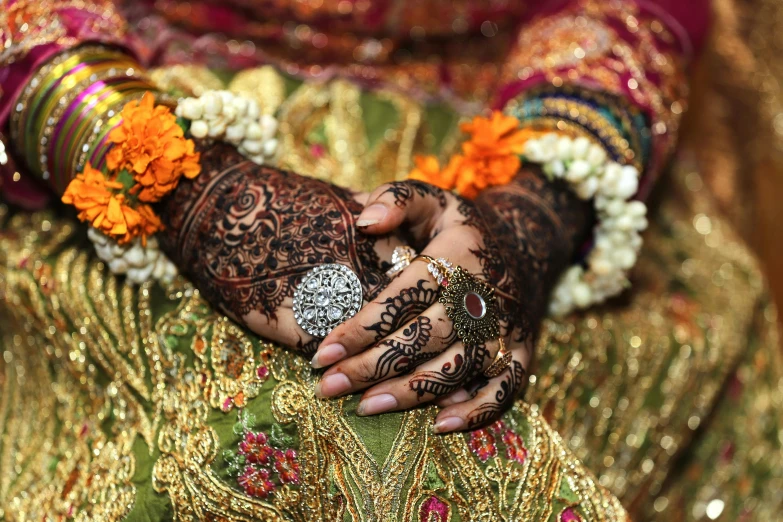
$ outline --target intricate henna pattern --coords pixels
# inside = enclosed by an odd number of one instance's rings
[[[270,319],[275,319],[277,311],[285,299],[292,295],[294,286],[302,275],[316,265],[333,262],[347,265],[361,276],[365,296],[371,300],[389,281],[385,274],[389,263],[381,262],[374,248],[377,237],[357,233],[354,223],[362,208],[346,190],[325,183],[247,161],[233,147],[217,144],[202,152],[202,174],[192,181],[183,180],[161,212],[167,231],[161,235],[163,249],[186,270],[208,300],[241,322],[248,313],[255,311]]]
[[[420,399],[428,394],[434,397],[438,397],[452,392],[463,386],[481,372],[484,363],[490,356],[489,350],[483,345],[471,345],[466,347],[463,353],[458,353],[453,360],[443,364],[439,371],[433,371],[417,374],[410,379],[408,384],[410,389],[415,392]]]
[[[385,308],[380,313],[379,321],[363,328],[369,331],[375,332],[375,342],[379,341],[392,333],[403,325],[421,314],[438,299],[438,291],[433,288],[428,288],[428,280],[422,279],[415,286],[403,290],[399,295],[387,299],[379,304]]]
[[[441,207],[446,207],[446,197],[444,192],[440,189],[427,183],[415,180],[408,180],[410,181],[396,182],[389,183],[387,188],[379,197],[384,194],[393,194],[395,206],[402,208],[416,195],[423,197],[431,196],[436,198]]]
[[[514,359],[509,367],[501,376],[500,387],[494,396],[494,401],[484,403],[471,412],[468,416],[468,427],[472,429],[488,423],[495,420],[513,404],[519,390],[521,390],[526,372],[521,363]]]
[[[405,206],[410,199],[420,196],[429,200],[419,203],[443,207],[429,232],[430,238],[435,239],[441,234],[449,234],[448,239],[469,250],[473,257],[462,255],[462,263],[468,262],[477,273],[497,289],[501,331],[513,350],[532,350],[551,286],[568,262],[589,226],[589,204],[581,203],[566,187],[548,183],[536,171],[522,170],[510,185],[485,191],[474,203],[428,187],[426,193],[419,194],[414,184],[393,184],[385,191],[394,195],[395,205]],[[481,425],[497,418],[511,404],[524,383],[525,370],[518,352],[508,369],[497,378],[489,379],[480,374],[490,356],[489,350],[482,345],[466,347],[450,357],[439,369],[413,373],[406,380],[406,387],[420,401],[448,394],[462,387],[474,388],[474,397],[481,396],[481,402],[468,416],[469,426]],[[375,332],[381,354],[375,361],[374,373],[365,381],[376,382],[410,370],[437,355],[426,347],[431,335],[423,327],[443,318],[428,317],[427,309],[435,296],[434,290],[424,297],[423,280],[416,287],[408,288],[399,295],[385,300],[379,321],[364,328]],[[403,336],[388,337],[391,332],[416,317]],[[479,393],[487,385],[497,392]],[[452,346],[453,338],[443,346]]]
[[[382,380],[390,376],[404,373],[426,361],[438,355],[439,353],[431,351],[427,352],[425,348],[432,337],[432,325],[429,318],[425,316],[418,316],[409,326],[402,330],[401,338],[390,338],[380,342],[377,347],[386,349],[377,362],[374,374],[365,380],[372,382]]]
[[[565,185],[547,182],[540,173],[532,170],[522,170],[511,184],[486,190],[476,199],[476,206],[487,224],[496,250],[480,250],[473,252],[481,261],[486,278],[519,298],[516,302],[511,300],[500,300],[501,313],[513,318],[514,330],[513,341],[526,343],[531,347],[537,334],[539,324],[544,314],[549,293],[556,279],[572,259],[576,248],[586,237],[591,221],[591,208],[589,204],[578,199]]]

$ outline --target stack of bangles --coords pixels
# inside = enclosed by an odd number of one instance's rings
[[[444,258],[436,258],[426,255],[416,255],[412,248],[405,246],[395,248],[392,258],[393,267],[387,274],[394,277],[413,262],[419,261],[427,263],[427,270],[440,287],[439,302],[445,306],[447,317],[453,321],[455,330],[459,339],[466,344],[481,344],[494,339],[498,341],[499,349],[492,363],[484,372],[485,377],[491,378],[501,374],[510,364],[512,358],[500,333],[496,302],[495,288]]]

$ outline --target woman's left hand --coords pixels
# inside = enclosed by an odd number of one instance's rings
[[[476,344],[465,344],[460,340],[444,305],[438,302],[439,290],[437,283],[428,271],[426,262],[413,262],[355,316],[333,330],[322,342],[312,364],[317,368],[331,366],[317,386],[316,393],[323,397],[333,397],[366,389],[358,408],[358,415],[370,415],[409,408],[435,399],[444,408],[437,417],[434,428],[437,433],[471,428],[494,421],[510,406],[523,384],[531,354],[536,321],[541,316],[540,303],[524,302],[523,281],[528,295],[537,295],[530,287],[538,284],[537,265],[526,260],[536,257],[524,255],[526,248],[514,234],[505,234],[502,226],[492,226],[498,215],[485,216],[473,203],[425,183],[406,181],[382,186],[372,194],[357,224],[366,234],[383,234],[404,224],[411,234],[414,245],[425,243],[420,253],[435,258],[443,257],[495,288],[500,334],[512,356],[511,362],[502,373],[491,379],[483,376],[501,347],[497,338]]]

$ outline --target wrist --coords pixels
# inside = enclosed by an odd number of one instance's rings
[[[119,123],[121,109],[130,100],[140,98],[146,92],[155,90],[136,61],[121,51],[97,45],[79,47],[58,55],[38,70],[25,87],[15,105],[10,122],[11,137],[17,151],[23,151],[28,169],[32,174],[45,180],[58,194],[62,194],[69,183],[87,162],[101,169],[109,149],[108,134]]]
[[[476,199],[477,205],[496,230],[506,229],[502,236],[516,240],[503,246],[513,254],[525,245],[523,250],[538,253],[515,259],[534,267],[537,274],[549,286],[578,255],[581,247],[589,237],[594,221],[594,212],[589,201],[580,200],[566,183],[557,180],[553,182],[547,181],[539,166],[531,165],[521,169],[513,181],[508,185],[489,188]]]

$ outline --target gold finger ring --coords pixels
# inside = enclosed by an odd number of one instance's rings
[[[506,348],[503,338],[498,338],[498,340],[500,347],[491,364],[483,373],[484,376],[488,378],[493,378],[501,374],[510,365],[512,358],[512,354]]]
[[[406,245],[407,246],[399,246],[395,248],[392,254],[391,261],[392,267],[385,273],[389,278],[393,278],[396,276],[409,266],[416,254],[415,250],[411,247]]]
[[[429,272],[440,286],[444,287],[448,287],[451,275],[452,275],[456,267],[452,263],[445,258],[441,257],[436,259],[430,256],[422,254],[415,257],[413,261],[422,261],[428,264],[427,268]]]
[[[484,281],[480,280],[459,266],[453,264],[444,258],[435,259],[425,255],[421,255],[413,260],[421,260],[428,263],[428,270],[441,288],[439,300],[445,307],[448,318],[452,320],[457,336],[466,344],[480,344],[500,336],[496,306],[495,289]]]

